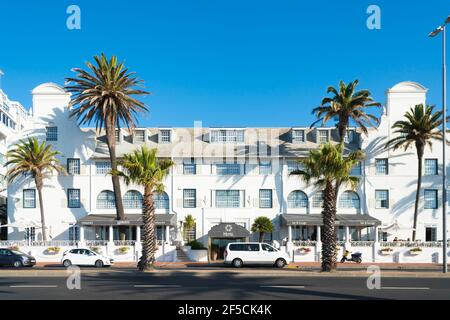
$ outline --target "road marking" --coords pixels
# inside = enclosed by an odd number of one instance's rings
[[[292,285],[288,286],[283,286],[280,285],[276,286],[259,286],[262,288],[286,288],[299,289],[303,289],[306,287],[304,286],[296,286]]]
[[[56,285],[11,285],[10,288],[55,288],[58,286]]]
[[[382,291],[383,289],[386,290],[430,290],[430,288],[424,287],[381,287]]]
[[[171,287],[175,288],[182,287],[179,285],[134,285],[135,288],[171,288]]]

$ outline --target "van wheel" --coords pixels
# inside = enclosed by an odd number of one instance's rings
[[[232,261],[232,265],[236,268],[241,268],[243,265],[243,261],[240,259],[235,259]]]
[[[70,260],[64,260],[63,262],[63,266],[66,267],[66,268],[71,266],[72,264]]]
[[[286,264],[286,261],[285,260],[280,258],[281,259],[277,259],[275,263],[275,266],[279,268],[283,268]]]
[[[95,267],[100,268],[102,268],[104,264],[103,263],[101,260],[97,260],[95,263]]]

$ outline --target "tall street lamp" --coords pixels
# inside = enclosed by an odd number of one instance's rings
[[[443,272],[447,273],[448,269],[447,264],[447,200],[446,167],[446,100],[446,81],[447,83],[446,74],[446,26],[450,21],[450,16],[448,16],[444,23],[428,35],[431,37],[435,37],[441,33],[442,33],[443,45],[442,44],[443,64],[442,68],[443,76],[443,107],[443,124],[442,128],[443,132],[443,157],[442,164],[443,162],[442,187],[442,206],[443,212],[442,210],[443,219],[442,217],[443,229]]]

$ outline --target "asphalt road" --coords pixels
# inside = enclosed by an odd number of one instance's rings
[[[114,299],[124,300],[128,299],[139,300],[143,299],[154,300],[244,300],[283,299],[300,300],[323,299],[348,299],[352,300],[381,299],[425,299],[450,299],[450,278],[432,278],[404,277],[400,278],[386,277],[381,277],[381,289],[375,289],[371,290],[367,288],[367,277],[357,277],[311,276],[289,271],[279,271],[280,277],[276,276],[272,270],[265,275],[263,270],[254,274],[250,272],[209,272],[204,270],[199,272],[183,272],[174,270],[169,272],[139,273],[133,270],[110,270],[106,269],[99,272],[81,272],[81,289],[68,290],[67,285],[67,279],[66,275],[52,276],[32,276],[22,277],[18,275],[0,276],[0,299],[50,299],[54,300],[85,299],[93,300]]]

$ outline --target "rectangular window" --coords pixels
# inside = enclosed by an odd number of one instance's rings
[[[219,164],[216,164],[216,174],[219,175],[240,175],[241,173],[241,165],[238,163],[223,163]]]
[[[436,159],[425,159],[425,175],[438,175],[438,160]]]
[[[292,143],[300,143],[305,142],[305,130],[298,130],[296,129],[292,131]]]
[[[272,190],[268,189],[260,189],[259,194],[259,207],[262,208],[272,208],[273,204],[272,201]]]
[[[215,204],[216,208],[238,208],[241,206],[240,191],[238,190],[216,190]]]
[[[271,161],[260,161],[258,166],[259,170],[259,174],[262,175],[267,175],[272,174],[272,165]]]
[[[80,208],[81,206],[80,193],[80,189],[68,189],[68,194],[67,192],[68,200],[68,207],[71,208]]]
[[[196,164],[194,163],[184,163],[183,166],[183,174],[186,175],[195,175],[196,173]]]
[[[36,208],[36,190],[34,189],[24,189],[23,192],[23,208]]]
[[[78,241],[79,239],[79,228],[76,226],[71,226],[69,229],[69,240],[74,241]]]
[[[160,130],[160,140],[159,138],[160,143],[170,143],[171,141],[171,130]]]
[[[80,159],[73,158],[69,158],[68,160],[67,158],[67,173],[70,174],[75,175],[79,175],[80,173]]]
[[[426,227],[426,229],[425,234],[426,232],[425,241],[428,242],[436,242],[437,240],[437,228],[435,227]]]
[[[437,209],[438,205],[438,191],[433,189],[425,189],[424,192],[424,209]]]
[[[145,131],[143,130],[136,130],[135,133],[135,141],[138,142],[145,142]]]
[[[196,189],[184,189],[183,192],[183,207],[186,208],[195,208],[196,206]]]
[[[379,175],[388,175],[388,159],[376,159],[375,162],[376,170],[376,174]]]
[[[320,130],[318,131],[319,135],[319,143],[327,143],[329,140],[329,131],[327,130]]]
[[[210,139],[211,143],[243,143],[244,141],[244,130],[229,130],[224,129],[220,130],[212,130],[211,133],[211,137]]]
[[[354,140],[355,131],[353,130],[347,130],[346,134],[344,138],[344,142],[347,143],[352,143]]]
[[[362,175],[362,166],[361,162],[358,162],[352,169],[350,175],[353,176],[358,176]]]
[[[288,160],[287,163],[287,173],[289,174],[293,172],[294,171],[302,169],[302,167],[300,163],[298,161],[294,160]]]
[[[323,206],[323,197],[324,199],[323,191],[319,191],[315,193],[314,193],[312,197],[312,207],[315,208],[322,208]]]
[[[376,207],[378,209],[388,209],[389,207],[389,191],[387,190],[377,190],[375,191]]]
[[[96,164],[96,174],[99,175],[105,175],[109,173],[111,169],[111,163],[108,161],[97,161]]]
[[[46,127],[46,141],[57,141],[58,139],[58,128],[55,126],[51,126],[53,127]]]

